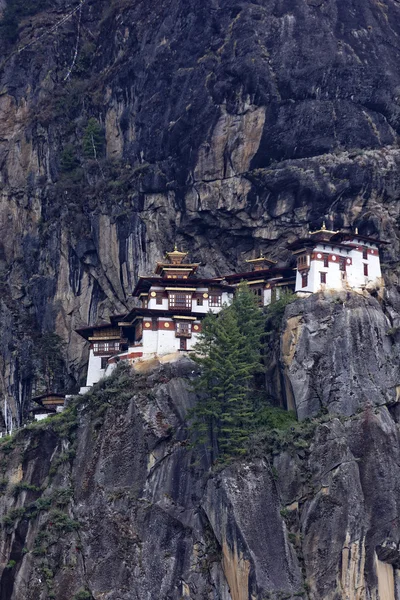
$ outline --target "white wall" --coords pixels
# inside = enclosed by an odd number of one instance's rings
[[[145,328],[145,322],[143,322],[143,333],[142,338],[143,354],[153,354],[157,353],[158,345],[158,331],[154,331],[150,328]],[[130,351],[135,352],[134,348],[130,348]]]
[[[321,290],[336,289],[334,290],[350,289],[361,289],[367,285],[377,285],[380,283],[381,273],[378,247],[370,243],[364,245],[373,250],[374,254],[368,253],[368,259],[363,259],[362,247],[359,243],[360,250],[353,249],[349,245],[349,253],[341,249],[339,252],[337,247],[325,244],[325,247],[321,245],[316,246],[313,252],[316,255],[321,254],[321,259],[316,258],[310,262],[310,268],[308,272],[308,285],[303,288],[302,283],[301,271],[298,270],[296,274],[296,292],[309,292],[314,293]],[[331,258],[329,262],[329,267],[324,267],[323,253],[337,256],[335,263]],[[339,267],[339,259],[342,258],[346,261],[346,271],[341,271]],[[321,271],[326,273],[326,284],[321,284],[320,275]],[[368,276],[364,276],[364,263],[368,263]],[[351,265],[347,260],[350,259]]]
[[[48,418],[50,413],[46,414],[35,414],[34,419],[35,417],[35,421],[40,421],[45,419]]]
[[[93,385],[99,381],[104,375],[105,369],[101,369],[101,356],[95,356],[91,348],[89,355],[89,359],[87,376],[86,385],[88,387]]]
[[[352,262],[353,262],[349,276],[349,285],[353,288],[359,288],[374,284],[377,285],[380,283],[381,275],[379,252],[378,248],[372,244],[368,244],[368,248],[374,252],[374,254],[368,253],[368,259],[363,258],[362,248],[360,245],[360,250],[353,249],[351,252]],[[364,276],[364,263],[368,264],[368,276]]]
[[[267,306],[271,303],[272,297],[272,292],[271,288],[267,289],[264,289],[263,301],[263,305],[266,306]]]

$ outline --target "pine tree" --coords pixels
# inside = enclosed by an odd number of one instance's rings
[[[254,410],[251,399],[255,374],[260,368],[260,357],[261,339],[263,332],[263,319],[252,293],[246,286],[240,286],[232,305],[223,309],[218,316],[210,314],[203,320],[203,330],[196,348],[195,360],[202,366],[202,372],[195,386],[201,397],[194,411],[194,429],[200,443],[208,441],[214,458],[218,455],[227,456],[240,455],[245,451],[246,443],[254,425]]]
[[[233,302],[231,306],[236,316],[239,329],[241,333],[245,338],[247,359],[255,366],[255,372],[263,370],[260,360],[260,355],[264,332],[264,324],[265,318],[258,305],[257,299],[246,282],[242,281],[239,285]]]

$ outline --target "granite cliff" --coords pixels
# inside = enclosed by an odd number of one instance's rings
[[[348,417],[329,413],[292,425],[289,429],[260,432],[252,441],[248,456],[227,465],[210,465],[206,449],[190,447],[184,415],[196,400],[189,383],[196,375],[197,366],[186,357],[173,364],[148,364],[145,372],[133,372],[125,366],[87,395],[73,400],[64,414],[21,430],[14,438],[1,442],[1,563],[0,596],[2,600],[75,600],[190,599],[197,600],[294,600],[298,598],[314,600],[395,600],[399,599],[400,537],[399,513],[400,459],[400,434],[396,404],[368,404]]]
[[[189,448],[184,414],[196,400],[189,383],[197,369],[188,359],[173,365],[155,365],[146,373],[121,372],[47,424],[23,429],[1,445],[1,517],[0,600],[158,600],[296,600],[400,600],[400,528],[399,350],[400,338],[399,255],[399,54],[400,4],[397,0],[201,0],[83,0],[79,2],[2,0],[0,30],[0,402],[12,409],[15,423],[21,424],[31,395],[50,368],[56,389],[76,391],[85,368],[86,352],[73,329],[131,307],[130,293],[139,273],[151,272],[155,261],[176,242],[202,263],[202,273],[213,275],[241,269],[245,259],[261,251],[282,263],[292,260],[286,245],[326,218],[334,228],[357,226],[360,232],[388,240],[382,255],[385,286],[376,296],[349,294],[317,296],[290,304],[271,343],[266,385],[273,402],[295,410],[301,421],[286,431],[268,431],[254,438],[247,457],[221,469],[209,463],[208,454]]]
[[[119,1],[85,0],[79,3],[9,0],[2,2],[0,89],[0,179],[1,379],[2,395],[18,405],[14,415],[19,421],[33,388],[37,389],[38,366],[32,356],[41,334],[55,331],[64,341],[64,368],[59,370],[57,386],[75,391],[87,360],[74,328],[130,306],[130,293],[138,273],[152,272],[155,261],[176,241],[202,262],[204,272],[217,275],[241,268],[245,259],[261,250],[281,262],[291,261],[286,244],[326,217],[334,227],[357,225],[361,233],[376,234],[390,242],[383,256],[388,282],[398,285],[399,101],[398,41],[400,4],[396,1],[348,0],[265,0],[259,1],[207,0]]]

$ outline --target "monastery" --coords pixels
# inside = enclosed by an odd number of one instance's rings
[[[359,236],[357,228],[353,234],[327,230],[324,222],[321,229],[310,233],[307,237],[294,242],[290,247],[297,259],[296,279],[295,292],[301,296],[326,290],[356,290],[371,289],[383,286],[380,264],[379,248],[388,242],[364,236]]]
[[[245,280],[256,296],[260,307],[266,306],[278,299],[284,291],[291,290],[302,296],[326,290],[369,290],[383,285],[380,266],[379,247],[386,242],[354,233],[347,233],[328,230],[324,223],[320,229],[291,244],[290,248],[296,259],[296,267],[278,267],[275,262],[263,256],[247,261],[249,267],[247,271],[214,278],[202,278],[197,276],[198,263],[185,262],[188,254],[177,249],[167,253],[165,261],[157,263],[153,276],[140,276],[133,293],[137,305],[127,314],[110,317],[109,321],[79,329],[77,333],[90,343],[89,363],[86,384],[79,392],[84,393],[103,377],[110,374],[119,360],[138,361],[192,350],[201,331],[202,320],[208,312],[218,313],[224,305],[229,305],[240,282]]]

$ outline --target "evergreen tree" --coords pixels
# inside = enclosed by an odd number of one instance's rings
[[[103,154],[105,142],[104,133],[98,121],[94,118],[90,118],[89,120],[83,136],[83,150],[85,157],[90,158],[97,160]]]
[[[236,316],[237,322],[240,332],[245,338],[247,360],[256,366],[255,372],[263,370],[260,360],[260,355],[264,332],[264,324],[265,318],[258,304],[257,299],[246,282],[242,281],[239,285],[233,302],[231,306]]]
[[[231,306],[223,308],[218,316],[210,314],[204,319],[202,333],[196,348],[195,360],[202,366],[202,372],[195,385],[201,396],[199,403],[193,412],[195,418],[194,429],[198,437],[198,441],[203,443],[208,441],[214,458],[219,454],[224,456],[241,455],[245,450],[245,445],[254,425],[254,408],[251,400],[255,373],[260,370],[260,358],[261,340],[263,333],[263,318],[257,306],[254,296],[247,286],[241,285]]]

